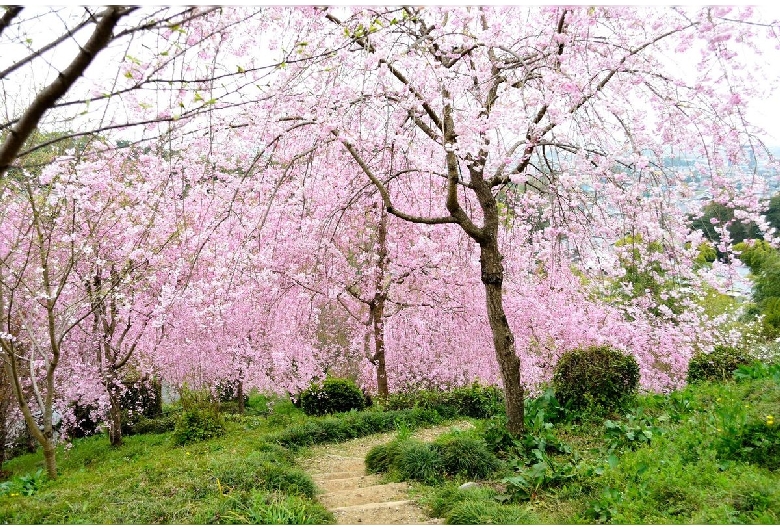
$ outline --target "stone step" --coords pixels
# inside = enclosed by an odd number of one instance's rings
[[[411,502],[409,499],[380,502],[375,502],[336,507],[330,510],[334,512],[350,512],[373,509],[386,508],[394,508],[408,504]]]
[[[368,476],[353,476],[341,478],[321,479],[314,478],[315,484],[325,491],[329,492],[333,492],[345,490],[352,490],[377,485],[379,482],[379,477],[376,475],[370,475]]]
[[[361,458],[334,457],[332,467],[339,470],[336,472],[331,472],[323,473],[316,469],[312,469],[313,476],[327,475],[331,473],[336,473],[353,472],[353,474],[365,474],[365,467],[364,460]]]
[[[341,507],[373,503],[380,503],[390,501],[399,501],[407,499],[408,491],[409,486],[405,483],[393,483],[389,484],[381,484],[355,489],[331,492],[320,495],[319,500],[326,508],[331,509],[335,507]]]
[[[368,524],[363,522],[381,520],[385,524],[441,524],[440,520],[427,518],[421,508],[413,504],[408,500],[403,500],[371,503],[340,507],[332,510],[337,520],[337,524],[344,525]]]
[[[343,471],[323,473],[312,473],[310,476],[315,482],[320,481],[325,481],[341,479],[356,478],[360,477],[365,476],[365,472],[361,470],[362,471]]]

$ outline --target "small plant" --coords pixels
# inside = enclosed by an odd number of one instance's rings
[[[314,383],[301,394],[300,403],[302,408],[307,415],[321,415],[339,412],[346,412],[352,410],[363,410],[366,406],[365,398],[359,387],[351,380],[332,378],[328,377],[321,383]]]
[[[561,357],[556,366],[553,381],[553,386],[557,400],[570,410],[582,411],[593,408],[611,411],[621,409],[635,396],[639,381],[639,368],[635,358],[619,350],[605,346],[597,346],[588,348],[568,351]]]
[[[569,481],[577,475],[577,468],[573,462],[556,463],[546,458],[528,467],[519,468],[517,474],[502,480],[506,487],[507,500],[514,502],[520,502],[532,500],[544,489],[557,486]]]
[[[773,415],[767,415],[763,418],[747,422],[738,433],[722,436],[716,445],[719,457],[726,459],[731,459],[745,461],[773,471],[780,469],[780,430]]]
[[[488,449],[495,454],[503,457],[515,453],[521,446],[520,442],[507,430],[505,418],[497,417],[484,422],[478,427],[477,431],[479,435],[485,442]]]
[[[542,394],[534,398],[526,398],[524,405],[525,409],[525,419],[527,427],[532,427],[531,423],[540,421],[554,423],[564,418],[565,414],[565,410],[560,404],[552,388],[546,388]]]
[[[485,441],[467,433],[458,432],[440,437],[434,444],[434,448],[440,453],[444,471],[451,476],[461,475],[471,479],[488,478],[499,466],[499,461],[489,450]]]
[[[599,499],[591,503],[585,514],[589,519],[600,523],[609,523],[617,514],[617,505],[622,501],[623,495],[619,490],[608,487],[606,487]]]
[[[741,381],[754,380],[767,378],[771,378],[776,383],[780,384],[780,364],[767,364],[757,361],[749,365],[745,365],[738,367],[733,373],[734,380]]]
[[[204,440],[222,435],[225,431],[224,422],[219,413],[208,409],[196,409],[183,412],[177,422],[172,437],[173,442],[178,445],[182,445]]]
[[[649,445],[654,436],[661,435],[664,430],[651,424],[646,418],[642,418],[628,413],[626,416],[626,422],[606,420],[604,424],[606,437],[612,441],[608,451],[626,448],[633,449],[642,445]]]
[[[21,494],[25,496],[32,496],[39,490],[45,479],[42,468],[40,469],[33,474],[26,475],[19,478]]]
[[[688,383],[692,383],[704,381],[723,381],[731,379],[734,371],[743,365],[750,365],[753,361],[752,357],[745,351],[737,348],[726,346],[716,346],[712,352],[708,354],[700,352],[694,355],[689,362],[687,378]]]

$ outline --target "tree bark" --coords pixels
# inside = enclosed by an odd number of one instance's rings
[[[121,409],[120,399],[116,394],[121,391],[117,389],[116,391],[109,390],[109,399],[110,403],[109,416],[109,436],[110,444],[115,447],[121,446],[123,442],[122,432]]]
[[[387,241],[388,225],[387,211],[380,206],[380,219],[377,236],[377,252],[378,256],[377,269],[377,275],[375,285],[375,296],[370,308],[372,312],[373,331],[375,342],[375,352],[374,356],[377,380],[377,387],[379,396],[386,398],[389,394],[388,382],[386,366],[386,355],[384,336],[384,329],[385,305],[388,295],[389,285],[386,285],[387,263]]]
[[[385,302],[384,297],[377,297],[380,298],[373,303],[371,310],[373,314],[373,331],[375,348],[375,352],[373,357],[376,370],[378,396],[385,398],[389,395],[389,391],[386,364],[384,333],[384,310]]]
[[[242,415],[245,413],[244,398],[243,385],[243,381],[239,378],[237,387],[238,409],[238,413]]]
[[[496,245],[489,244],[481,246],[481,279],[485,289],[488,319],[492,334],[495,352],[504,384],[505,402],[507,417],[507,428],[512,435],[519,436],[524,432],[524,390],[520,378],[520,362],[516,352],[514,336],[509,326],[503,305],[503,295],[502,291],[503,275],[502,257]]]

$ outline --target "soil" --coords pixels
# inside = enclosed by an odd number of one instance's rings
[[[327,444],[315,447],[303,463],[304,468],[309,472],[320,490],[319,501],[335,515],[338,525],[357,524],[375,525],[394,524],[442,524],[443,520],[429,518],[409,495],[409,483],[382,483],[381,476],[365,474],[364,459],[369,450],[375,446],[388,442],[396,436],[395,431],[357,439],[337,444]],[[454,427],[464,429],[474,427],[469,422],[463,422],[416,431],[412,437],[425,441],[431,441]]]

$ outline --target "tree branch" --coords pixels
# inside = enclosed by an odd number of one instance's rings
[[[55,80],[36,96],[19,121],[12,129],[0,148],[0,177],[6,172],[24,143],[35,129],[44,113],[61,97],[66,93],[91,63],[96,55],[109,44],[112,38],[112,32],[121,18],[138,8],[125,8],[117,6],[111,6],[104,11],[91,37],[66,69],[62,71]]]
[[[0,37],[5,29],[9,26],[13,19],[19,15],[24,8],[21,6],[11,6],[4,8],[6,9],[1,18],[0,16]]]

